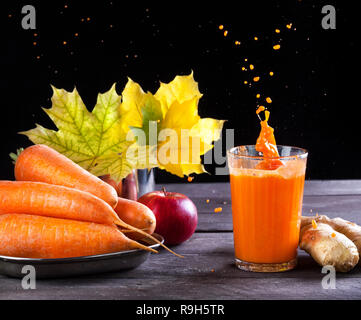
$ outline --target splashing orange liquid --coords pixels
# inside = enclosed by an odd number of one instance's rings
[[[270,170],[274,170],[284,164],[278,159],[273,159],[279,157],[279,155],[274,134],[274,129],[268,125],[269,115],[270,117],[270,112],[260,105],[256,112],[257,115],[264,110],[265,114],[265,120],[261,121],[261,131],[257,140],[255,149],[259,152],[261,152],[264,158],[265,159],[256,166],[257,169]]]

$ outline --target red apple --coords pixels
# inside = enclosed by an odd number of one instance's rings
[[[195,231],[198,220],[197,209],[193,202],[186,196],[182,194],[173,192],[167,192],[164,188],[163,191],[156,191],[148,193],[137,200],[149,207],[153,212],[156,218],[156,227],[155,232],[163,236],[166,244],[171,245],[179,244],[185,241],[191,237]]]

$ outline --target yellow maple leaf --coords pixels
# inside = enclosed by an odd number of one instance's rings
[[[174,102],[182,103],[195,97],[199,100],[202,96],[198,88],[198,83],[194,80],[192,71],[191,74],[187,76],[177,76],[169,83],[160,83],[160,87],[156,93],[155,97],[161,104],[163,115],[163,117],[173,103]]]
[[[174,80],[167,84],[161,83],[160,87],[151,100],[150,93],[145,94],[138,84],[127,81],[129,86],[127,92],[129,95],[127,100],[132,102],[132,106],[128,101],[123,101],[122,108],[130,128],[136,134],[144,132],[147,137],[147,143],[149,143],[149,120],[157,123],[157,137],[156,141],[157,147],[157,159],[159,167],[167,171],[180,177],[194,173],[200,174],[206,172],[201,162],[201,156],[213,148],[212,142],[219,139],[224,121],[207,118],[202,120],[198,114],[198,103],[202,95],[199,91],[197,82],[193,79],[193,72],[189,75],[185,76],[176,76]]]

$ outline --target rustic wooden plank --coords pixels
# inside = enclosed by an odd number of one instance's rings
[[[308,180],[305,184],[305,195],[361,195],[361,180]]]
[[[116,273],[112,273],[76,278],[45,280],[37,280],[37,290],[23,290],[19,279],[0,277],[0,299],[152,299],[279,299],[361,299],[361,268],[358,267],[348,274],[337,274],[336,285],[336,290],[326,290],[321,287],[322,276],[321,269],[305,252],[300,252],[299,265],[295,270],[283,273],[272,273],[268,274],[245,272],[237,269],[233,263],[233,239],[231,233],[198,233],[185,243],[172,249],[184,255],[184,259],[178,258],[164,251],[157,255],[151,255],[150,259],[137,269]]]
[[[325,214],[332,218],[339,216],[356,223],[361,224],[361,196],[357,195],[349,196],[332,195],[334,196],[305,196],[303,203],[303,214],[306,215]],[[222,198],[211,198],[208,204],[205,198],[191,197],[198,209],[199,217],[197,232],[222,231],[231,231],[232,227],[231,202]],[[222,207],[222,212],[215,213],[214,210],[217,207]]]
[[[361,195],[361,180],[306,180],[305,185],[305,195]],[[191,183],[165,184],[164,185],[168,191],[179,192],[187,195],[207,198],[217,197],[226,199],[230,197],[230,188],[229,183],[197,183],[193,182]],[[163,185],[157,185],[157,189],[160,190]]]

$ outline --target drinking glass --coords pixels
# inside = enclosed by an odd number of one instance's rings
[[[306,165],[308,153],[305,149],[287,146],[277,146],[280,157],[268,159],[263,158],[261,154],[255,150],[255,145],[246,145],[232,148],[227,152],[227,156],[230,173],[230,180],[232,204],[232,211],[235,257],[236,266],[243,270],[259,272],[277,272],[293,269],[297,263],[297,250],[299,238]],[[271,168],[274,170],[268,170],[264,168]]]

